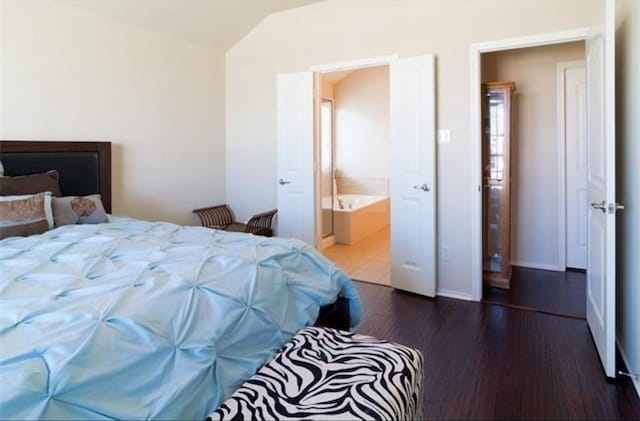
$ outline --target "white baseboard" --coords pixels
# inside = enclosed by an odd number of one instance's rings
[[[617,337],[616,339],[616,343],[619,351],[624,362],[627,367],[627,370],[632,373],[635,373],[633,369],[639,369],[631,366],[630,367],[629,360],[625,351],[618,339]],[[639,397],[640,397],[640,379],[636,378],[631,378],[631,380],[634,386]]]
[[[326,248],[330,247],[336,244],[336,237],[337,236],[333,235],[328,236],[330,237],[324,238],[320,241],[320,245],[319,250],[322,250]]]
[[[463,293],[456,291],[447,290],[443,289],[438,289],[437,292],[437,296],[441,296],[443,297],[450,298],[467,301],[473,301],[471,295]]]
[[[536,269],[563,272],[567,269],[556,265],[552,265],[536,263],[526,262],[523,261],[511,260],[511,265],[514,266],[529,268]]]

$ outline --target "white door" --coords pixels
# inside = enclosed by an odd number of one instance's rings
[[[588,214],[588,232],[589,240],[587,266],[587,321],[607,376],[615,378],[615,177],[615,151],[614,68],[615,64],[614,37],[614,20],[615,6],[613,0],[607,0],[600,17],[600,22],[593,28],[593,32],[586,42],[587,66],[587,105],[588,125],[587,144],[588,180],[588,202],[590,206]]]
[[[314,246],[315,199],[314,188],[314,122],[313,75],[310,71],[277,75],[277,149],[278,161],[277,168],[278,236],[300,239]]]
[[[583,62],[575,62],[563,68],[564,76],[564,109],[566,149],[566,195],[567,199],[566,214],[566,266],[571,268],[586,269],[587,265],[587,220],[588,216],[587,185],[587,152],[586,145],[587,141],[586,124],[586,70]]]
[[[391,154],[390,196],[391,204],[391,283],[392,287],[432,297],[436,295],[436,220],[435,207],[436,191],[435,150],[435,73],[433,54],[394,61],[390,66],[390,120]]]

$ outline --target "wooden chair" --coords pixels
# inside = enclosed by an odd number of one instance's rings
[[[270,210],[259,214],[253,215],[247,223],[236,222],[231,209],[227,204],[213,206],[192,210],[200,220],[203,227],[235,232],[243,232],[270,237],[274,234],[271,227],[273,219],[277,212],[277,209]]]

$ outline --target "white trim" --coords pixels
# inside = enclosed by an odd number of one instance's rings
[[[628,371],[633,374],[637,374],[633,370],[636,368],[630,366],[628,357],[618,338],[616,338],[616,343],[622,359],[626,366]],[[634,386],[639,397],[640,397],[640,378],[631,378],[632,383]]]
[[[449,290],[443,289],[438,289],[436,295],[442,297],[455,299],[467,301],[474,301],[472,296],[468,294],[463,293],[456,291]]]
[[[471,47],[470,74],[470,103],[471,119],[470,123],[471,139],[471,203],[471,266],[472,296],[475,301],[482,301],[483,276],[482,255],[482,188],[481,147],[482,138],[481,115],[482,106],[481,99],[481,46],[472,43]]]
[[[482,202],[481,145],[481,53],[557,44],[585,40],[591,32],[589,28],[579,28],[570,30],[480,43],[470,44],[470,112],[471,146],[470,150],[471,156],[471,195],[472,199],[471,208],[471,238],[472,254],[471,258],[472,272],[471,276],[473,300],[480,301],[482,297],[483,278],[482,273]]]
[[[375,57],[339,62],[316,65],[311,66],[309,70],[318,73],[324,73],[355,69],[359,69],[379,66],[388,65],[397,60],[399,56],[396,54],[391,55]]]
[[[586,63],[584,60],[557,62],[557,137],[558,141],[557,148],[558,157],[557,161],[558,169],[558,189],[557,193],[558,201],[558,249],[558,266],[564,270],[567,268],[566,259],[567,254],[566,245],[566,218],[567,199],[566,192],[567,187],[566,174],[567,170],[566,161],[567,156],[566,143],[566,99],[565,95],[566,83],[566,70],[576,68],[586,68]]]
[[[322,232],[321,173],[320,161],[321,157],[320,123],[321,103],[322,99],[319,93],[321,88],[319,74],[312,72],[313,88],[313,169],[314,173],[313,184],[315,204],[314,209],[314,242],[313,246],[317,248],[321,245],[322,237]]]
[[[565,93],[566,77],[566,70],[570,62],[561,62],[557,64],[557,143],[558,187],[557,195],[558,205],[558,262],[559,266],[566,267],[566,212],[567,205],[566,200],[566,190],[567,186],[566,179],[566,111],[566,97]]]
[[[332,246],[336,244],[336,237],[333,233],[327,237],[320,240],[319,247],[320,250],[323,250]]]
[[[550,264],[545,264],[528,262],[516,260],[511,260],[511,265],[526,268],[536,269],[543,270],[561,272],[563,272],[567,269],[563,266],[556,265]]]
[[[591,28],[577,28],[575,29],[556,32],[538,34],[527,36],[472,44],[471,49],[476,48],[482,53],[515,49],[534,47],[579,41],[583,41],[588,37],[591,32]]]

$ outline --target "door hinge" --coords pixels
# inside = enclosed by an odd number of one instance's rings
[[[609,214],[613,214],[618,210],[623,210],[625,209],[624,205],[622,205],[618,203],[609,203],[607,209]]]

